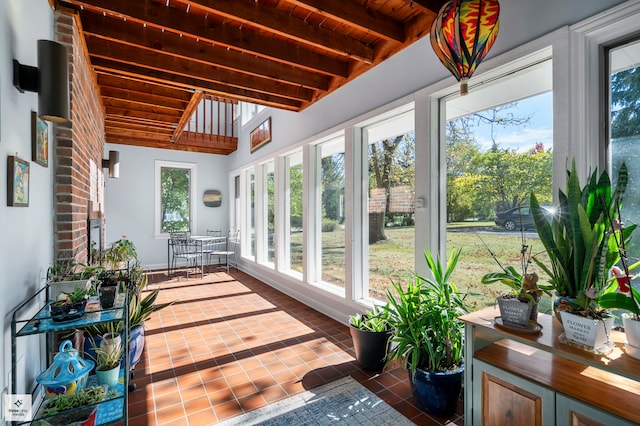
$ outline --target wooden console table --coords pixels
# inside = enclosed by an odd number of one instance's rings
[[[465,424],[470,425],[488,425],[492,426],[511,425],[629,425],[640,424],[640,361],[627,355],[624,350],[624,334],[614,331],[611,336],[616,345],[608,355],[598,355],[558,341],[558,337],[563,331],[559,321],[550,315],[540,314],[538,320],[543,329],[538,334],[525,334],[513,332],[495,325],[495,318],[500,312],[491,307],[464,316],[466,337],[465,358]]]

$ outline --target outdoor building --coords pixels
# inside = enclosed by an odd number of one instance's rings
[[[62,0],[0,0],[0,164],[15,156],[29,162],[26,207],[0,205],[0,322],[3,331],[0,388],[9,391],[13,380],[29,388],[41,370],[44,339],[17,348],[17,377],[13,377],[11,314],[20,303],[45,285],[47,270],[63,253],[87,260],[93,243],[103,247],[123,237],[134,242],[142,265],[149,271],[163,271],[170,267],[168,253],[169,232],[186,230],[198,236],[216,228],[223,235],[239,230],[236,266],[248,280],[257,280],[346,327],[349,316],[384,302],[393,282],[404,282],[412,272],[428,273],[424,258],[425,247],[444,255],[461,246],[461,260],[454,279],[467,292],[478,293],[482,262],[492,271],[496,266],[474,229],[462,237],[454,224],[488,222],[497,233],[508,225],[493,223],[496,213],[527,205],[533,190],[547,207],[557,203],[558,189],[564,187],[567,168],[574,162],[583,181],[595,168],[615,174],[625,160],[630,171],[629,200],[623,211],[629,223],[640,223],[640,163],[636,161],[640,130],[637,112],[640,107],[640,0],[500,0],[500,32],[491,50],[469,81],[469,95],[461,96],[458,82],[439,61],[426,34],[298,111],[205,95],[190,107],[194,117],[178,124],[185,128],[184,139],[214,130],[224,137],[222,153],[175,149],[169,143],[146,147],[132,142],[137,133],[109,139],[105,116],[113,105],[102,105],[97,66],[91,63],[77,22],[65,14]],[[46,166],[32,157],[32,112],[38,110],[38,94],[13,88],[14,62],[37,66],[37,40],[55,40],[72,47],[70,70],[73,126],[47,124],[49,142]],[[179,201],[163,198],[163,183],[173,180],[182,191]],[[494,175],[472,175],[471,165],[495,160]],[[119,178],[111,178],[103,160],[118,150]],[[622,87],[616,77],[625,72],[636,73],[635,83]],[[252,148],[261,127],[268,125],[269,136],[264,143]],[[494,295],[473,299],[477,309],[493,305]],[[616,113],[625,108],[637,111],[624,124]],[[640,245],[628,247],[632,263],[640,260]],[[2,168],[6,191],[13,191],[9,172]],[[386,152],[394,157],[384,170],[380,166]],[[521,236],[512,235],[518,249]]]

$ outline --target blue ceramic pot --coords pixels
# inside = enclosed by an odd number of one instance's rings
[[[448,416],[455,413],[461,392],[464,372],[464,363],[457,369],[445,372],[432,372],[417,368],[413,378],[409,369],[409,376],[413,397],[416,404],[422,411],[438,416]]]

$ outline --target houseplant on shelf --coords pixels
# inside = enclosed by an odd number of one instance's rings
[[[481,279],[482,284],[491,285],[499,282],[509,287],[512,292],[500,294],[497,299],[501,315],[500,319],[505,326],[528,327],[531,321],[537,321],[538,309],[538,304],[543,293],[552,290],[552,286],[539,285],[537,273],[528,271],[531,261],[531,246],[526,242],[524,231],[522,231],[522,242],[520,256],[522,274],[514,266],[503,266],[488,246],[481,240],[502,271],[487,273]]]
[[[613,318],[598,305],[598,297],[605,287],[608,271],[620,261],[620,250],[615,240],[628,241],[636,225],[632,225],[623,229],[611,225],[620,221],[619,210],[628,180],[628,173],[625,163],[621,165],[617,178],[617,187],[612,192],[612,184],[606,171],[599,175],[597,169],[590,175],[588,183],[581,187],[574,160],[571,170],[567,171],[566,189],[558,192],[558,209],[549,223],[535,195],[530,195],[530,207],[539,237],[548,255],[551,266],[550,268],[534,255],[533,261],[548,274],[557,296],[556,315],[560,315],[565,331],[565,337],[571,341],[593,348],[608,344]]]
[[[85,308],[89,295],[91,295],[94,290],[88,281],[85,286],[78,286],[69,292],[63,292],[58,295],[56,301],[52,302],[49,307],[51,317],[54,322],[61,322],[70,321],[81,318],[84,314]]]
[[[92,426],[95,422],[95,417],[97,409],[97,404],[104,400],[107,395],[107,389],[103,386],[96,386],[83,389],[71,394],[64,394],[58,395],[47,401],[42,414],[39,419],[34,420],[34,424],[47,425],[66,425],[80,423],[84,426]]]
[[[463,298],[450,280],[462,250],[454,250],[449,258],[445,270],[438,256],[435,260],[428,248],[425,252],[426,261],[433,278],[427,278],[415,273],[405,289],[397,283],[392,283],[397,296],[387,289],[389,320],[392,329],[391,348],[387,356],[388,363],[394,360],[401,360],[408,369],[413,396],[418,407],[428,413],[443,416],[451,414],[455,411],[461,390],[464,370],[463,355],[463,324],[457,319],[467,311]]]
[[[349,320],[350,332],[353,341],[356,358],[360,365],[365,369],[373,371],[380,371],[384,368],[386,356],[391,335],[391,328],[388,321],[388,310],[377,306],[372,310],[368,310],[364,313],[351,316]]]

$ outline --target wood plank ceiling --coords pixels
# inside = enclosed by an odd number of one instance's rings
[[[204,146],[178,142],[182,126],[193,112],[193,103],[205,95],[233,102],[244,101],[294,111],[302,110],[429,33],[431,22],[446,0],[55,0],[56,9],[78,14],[92,67],[95,73],[106,115],[106,142],[226,154],[234,149],[214,143]]]

